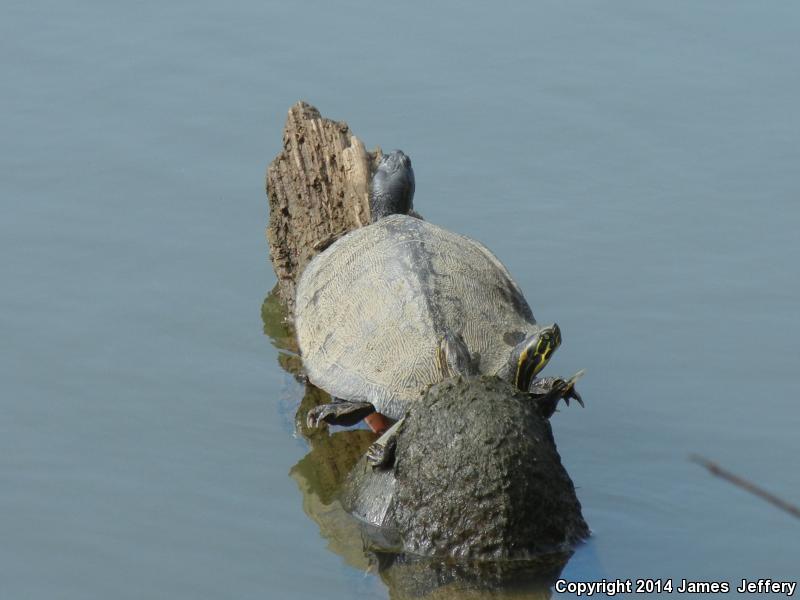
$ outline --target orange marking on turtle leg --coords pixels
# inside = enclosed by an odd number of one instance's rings
[[[364,420],[373,432],[380,434],[384,433],[389,427],[394,424],[394,421],[383,415],[381,413],[375,412],[364,418]]]

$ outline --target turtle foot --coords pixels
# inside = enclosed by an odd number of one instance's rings
[[[394,462],[396,447],[396,438],[388,441],[384,444],[380,444],[376,442],[369,446],[366,456],[369,463],[374,469],[388,469],[392,467]]]
[[[574,399],[583,407],[585,407],[584,401],[575,388],[576,381],[583,375],[584,371],[582,370],[566,380],[559,377],[551,377],[534,380],[530,388],[530,392],[536,401],[541,415],[545,418],[550,418],[555,411],[559,400],[563,399],[565,403],[569,407],[570,399]]]
[[[368,449],[366,455],[368,463],[375,469],[388,469],[392,467],[395,459],[398,435],[400,427],[405,419],[400,419],[373,443]]]
[[[371,403],[367,402],[338,401],[317,406],[308,411],[306,422],[309,428],[315,428],[320,427],[323,422],[332,425],[348,426],[355,425],[369,415],[375,412],[375,408]]]

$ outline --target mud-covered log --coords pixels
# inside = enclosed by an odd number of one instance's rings
[[[267,168],[266,187],[270,211],[267,233],[271,260],[277,277],[280,296],[292,311],[294,303],[295,282],[309,261],[342,234],[369,223],[369,184],[381,151],[368,152],[346,123],[323,118],[316,108],[304,102],[297,102],[289,111],[283,135],[283,148]]]

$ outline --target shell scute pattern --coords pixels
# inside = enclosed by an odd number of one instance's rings
[[[493,375],[506,365],[512,347],[508,332],[533,333],[537,327],[527,302],[503,265],[481,243],[406,215],[393,215],[344,236],[311,262],[299,281],[296,308],[296,322],[301,351],[311,382],[337,396],[350,400],[369,400],[382,412],[419,398],[420,392],[443,378],[436,358],[439,342],[447,331],[462,334],[471,353],[480,357],[479,371]]]

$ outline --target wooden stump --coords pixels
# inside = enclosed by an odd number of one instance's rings
[[[368,153],[362,141],[352,134],[347,124],[323,118],[315,107],[301,101],[290,108],[283,134],[283,149],[270,164],[267,170],[266,187],[270,210],[270,219],[267,231],[271,259],[278,281],[279,296],[293,311],[296,281],[310,260],[344,233],[370,223],[369,200],[369,185],[381,154],[380,148]]]

